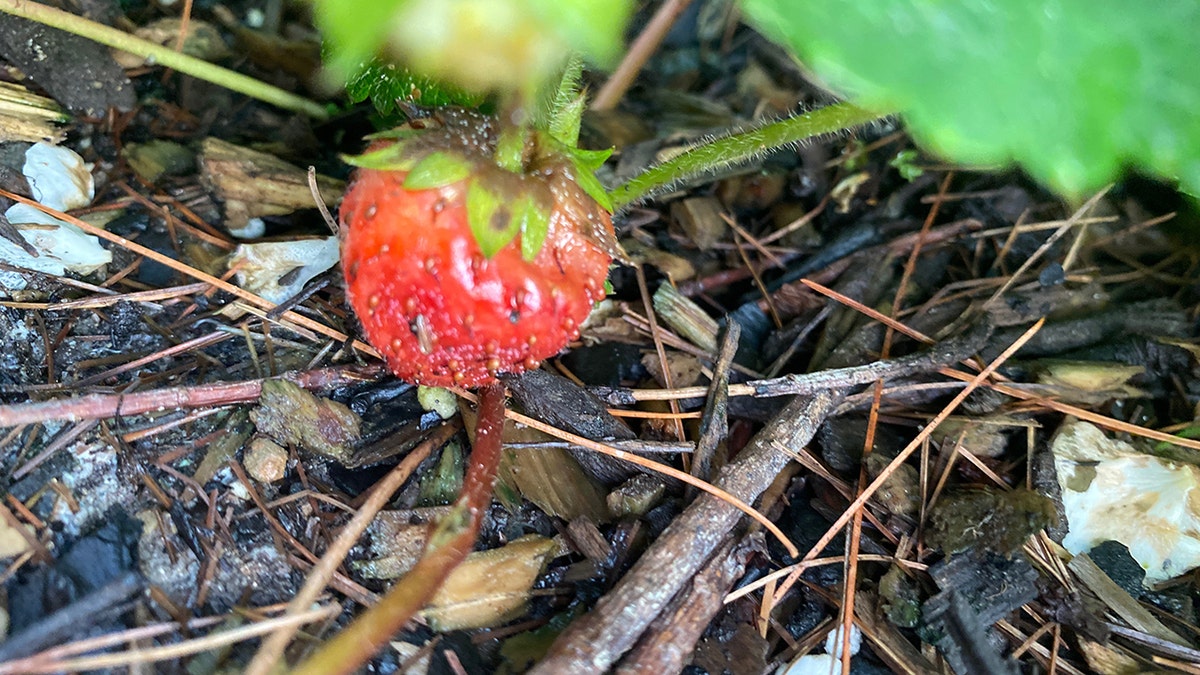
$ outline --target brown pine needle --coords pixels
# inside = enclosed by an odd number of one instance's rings
[[[299,614],[270,619],[232,629],[216,631],[208,635],[169,645],[133,649],[123,652],[61,660],[48,660],[40,654],[0,664],[0,675],[32,674],[86,671],[115,668],[124,668],[190,656],[214,650],[222,646],[234,644],[277,630],[281,626],[298,626],[328,619],[338,614],[342,609],[336,605],[326,605]]]

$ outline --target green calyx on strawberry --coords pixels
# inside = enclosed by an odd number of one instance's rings
[[[341,206],[342,257],[349,299],[361,321],[367,337],[399,377],[419,384],[477,386],[495,381],[496,374],[534,368],[578,336],[578,328],[603,293],[608,269],[614,257],[622,257],[614,236],[605,193],[591,172],[605,156],[572,149],[546,132],[518,136],[517,147],[505,147],[494,120],[468,111],[448,109],[375,141],[366,154],[349,160],[358,167]]]

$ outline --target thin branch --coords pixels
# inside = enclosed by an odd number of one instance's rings
[[[598,111],[608,110],[616,106],[645,64],[654,53],[678,17],[690,4],[692,0],[667,0],[659,8],[643,30],[630,46],[624,58],[598,92],[591,105],[592,109]]]
[[[49,421],[79,421],[138,415],[165,410],[177,410],[221,406],[256,401],[261,394],[263,379],[169,388],[124,394],[93,394],[70,398],[16,404],[0,405],[0,428]],[[306,389],[324,389],[372,379],[384,372],[382,366],[363,367],[336,367],[297,373],[288,373],[280,376]]]
[[[547,655],[530,673],[534,675],[587,674],[606,671],[618,658],[632,647],[650,623],[658,616],[680,589],[690,582],[731,530],[742,519],[743,513],[722,500],[706,494],[699,497],[668,527],[608,594],[603,597],[591,611],[573,622],[554,644]],[[775,446],[792,447],[806,445],[842,396],[837,392],[823,391],[810,398],[796,397],[721,473],[716,485],[745,501],[754,501],[791,460],[791,454],[777,450]]]

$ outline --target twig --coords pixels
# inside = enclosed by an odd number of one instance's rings
[[[642,68],[658,47],[680,14],[687,8],[692,0],[667,0],[659,8],[639,35],[630,46],[624,58],[598,92],[590,107],[596,111],[609,110],[617,104],[631,85]]]
[[[253,78],[178,52],[173,49],[145,40],[116,29],[40,3],[27,0],[0,0],[0,11],[68,32],[116,49],[136,55],[160,65],[291,111],[302,113],[319,120],[328,119],[329,113],[325,106]]]
[[[28,656],[44,646],[61,641],[65,637],[81,630],[82,625],[93,625],[104,616],[109,616],[114,609],[142,590],[144,583],[136,574],[128,573],[32,625],[12,637],[0,646],[0,660],[9,660]],[[0,664],[0,673],[11,672],[32,672],[18,668],[13,669],[11,664]]]
[[[538,675],[603,672],[628,650],[679,590],[692,579],[743,514],[725,502],[706,494],[692,503],[663,533],[613,589],[599,601],[592,611],[573,622],[554,644],[545,659],[529,672]],[[721,473],[717,486],[746,501],[754,501],[791,459],[791,454],[776,449],[775,445],[794,447],[808,443],[821,423],[841,398],[841,393],[823,390],[810,398],[798,397],[780,412]]]
[[[691,474],[703,480],[711,480],[713,461],[720,445],[728,436],[728,401],[729,371],[737,350],[741,327],[733,321],[727,323],[719,350],[717,359],[712,369],[712,376],[700,426],[700,431],[693,456],[691,468]]]
[[[341,611],[337,605],[315,608],[301,615],[270,619],[228,630],[219,630],[202,637],[170,645],[136,649],[126,652],[83,657],[58,661],[47,661],[36,655],[29,658],[0,664],[0,675],[90,671],[116,668],[167,660],[214,650],[223,646],[240,642],[277,629],[281,625],[295,624],[300,625],[328,619]]]
[[[952,353],[968,357],[983,347],[989,335],[989,328],[981,323],[977,328],[961,336],[946,340],[930,350],[909,356],[875,362],[861,366],[832,369],[811,373],[795,374],[729,386],[729,396],[745,396],[768,397],[811,394],[819,391],[857,386],[870,383],[880,379],[890,379],[932,370],[948,362],[944,359]],[[594,390],[609,405],[634,405],[640,401],[700,398],[706,395],[707,387],[699,386],[673,389],[653,390],[639,390],[616,388],[601,388]]]
[[[94,394],[72,398],[6,405],[0,405],[0,428],[49,421],[78,421],[137,415],[160,411],[219,406],[256,401],[261,394],[263,379],[171,388],[126,394]],[[306,389],[323,389],[371,379],[382,373],[382,366],[356,367],[329,368],[298,373],[290,373],[280,376]]]
[[[713,618],[725,605],[725,595],[745,572],[748,560],[755,552],[762,550],[762,540],[760,536],[736,544],[730,539],[717,550],[710,561],[697,574],[688,588],[673,601],[671,609],[651,625],[634,650],[624,659],[616,670],[616,675],[635,675],[643,673],[659,673],[680,672],[690,662],[698,642]]]

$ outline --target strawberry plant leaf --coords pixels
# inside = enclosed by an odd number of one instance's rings
[[[472,164],[467,160],[454,154],[443,152],[432,152],[419,160],[411,169],[405,179],[403,186],[408,190],[422,190],[442,187],[462,180],[468,177],[472,171]]]
[[[914,150],[904,150],[897,153],[888,163],[889,166],[896,168],[901,177],[908,182],[912,182],[925,173],[916,163],[919,154]]]
[[[468,185],[466,200],[466,208],[468,225],[484,256],[490,259],[519,234],[521,224],[510,209],[506,207],[504,198],[477,179]]]
[[[1195,124],[1195,111],[1200,109],[1200,69],[1193,68],[1195,26],[1200,25],[1200,4],[1190,0],[1161,0],[1148,12],[1121,0],[1014,0],[998,5],[986,1],[889,0],[879,3],[832,0],[799,3],[788,0],[742,0],[745,13],[760,30],[794,50],[815,73],[865,107],[882,111],[901,111],[917,141],[953,161],[993,165],[1017,161],[1040,181],[1075,197],[1113,180],[1127,163],[1164,178],[1180,180],[1185,189],[1200,195],[1200,125]]]
[[[477,92],[508,91],[535,91],[543,82],[555,76],[571,52],[579,52],[592,63],[610,64],[620,55],[625,25],[632,12],[631,0],[374,0],[370,2],[346,2],[342,0],[314,0],[316,21],[329,45],[328,66],[335,76],[344,79],[361,64],[379,53],[398,58],[414,71]]]
[[[326,65],[335,77],[344,81],[377,53],[386,41],[390,21],[411,0],[373,0],[369,2],[344,2],[340,0],[314,0],[314,19],[323,34]]]
[[[577,145],[583,112],[586,106],[586,98],[580,91],[583,63],[577,55],[569,59],[552,97],[546,105],[547,110],[544,114],[544,125],[551,137],[568,147],[572,148]]]
[[[513,205],[512,219],[518,223],[521,236],[521,255],[527,261],[532,261],[541,249],[548,233],[551,215],[550,208],[537,202],[532,196],[526,195],[516,200]]]
[[[367,100],[371,101],[376,111],[387,122],[397,122],[402,115],[398,102],[405,101],[422,107],[438,107],[452,105],[475,107],[483,103],[483,97],[415,73],[403,67],[373,58],[357,69],[346,82],[346,94],[350,103],[358,103]]]

